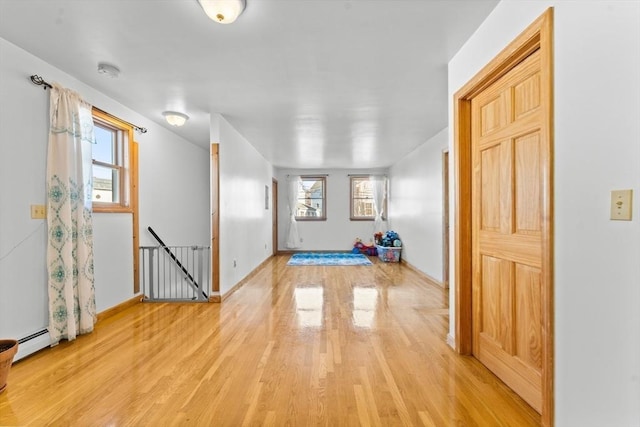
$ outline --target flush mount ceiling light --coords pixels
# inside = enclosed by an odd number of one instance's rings
[[[228,24],[232,23],[241,15],[244,10],[246,5],[245,0],[198,0],[201,6],[210,19],[222,24]]]
[[[116,78],[119,76],[120,70],[115,66],[110,64],[104,63],[99,63],[98,66],[98,73],[106,76],[112,78]]]
[[[162,114],[170,125],[178,127],[183,126],[189,118],[187,115],[179,112],[171,111],[166,111],[162,113]]]

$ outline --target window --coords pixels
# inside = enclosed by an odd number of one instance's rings
[[[363,176],[350,176],[351,187],[350,196],[351,200],[350,207],[350,220],[375,220],[375,210],[373,194],[373,184],[368,174]],[[386,198],[383,203],[383,214],[386,214]]]
[[[296,220],[326,220],[326,177],[320,176],[301,176],[299,181],[298,200],[296,212]]]
[[[92,148],[92,162],[93,184],[92,199],[94,211],[111,212],[131,211],[131,176],[130,163],[133,138],[133,130],[131,126],[98,110],[93,110],[95,142]]]

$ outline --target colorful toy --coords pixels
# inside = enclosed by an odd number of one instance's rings
[[[383,233],[381,232],[377,232],[375,233],[374,234],[374,238],[375,244],[380,245],[382,244],[382,239]]]
[[[390,247],[395,246],[394,243],[397,239],[399,242],[399,234],[394,231],[390,230],[382,234],[382,235],[380,239],[381,243],[380,244],[379,242],[380,246]],[[400,245],[401,247],[401,242]]]
[[[377,250],[375,245],[372,241],[370,244],[364,244],[360,238],[356,238],[354,244],[352,251],[352,253],[361,253],[370,256],[377,256]]]

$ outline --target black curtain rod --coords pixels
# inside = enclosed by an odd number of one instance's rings
[[[111,114],[99,108],[92,106],[97,110],[105,114],[123,122],[133,127],[137,131],[143,134],[147,132],[146,128],[138,126],[114,116]],[[31,75],[30,78],[32,82],[36,85],[43,86],[44,90],[52,88],[52,85],[44,80],[43,78],[38,75]]]

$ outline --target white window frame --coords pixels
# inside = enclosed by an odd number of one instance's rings
[[[372,215],[363,215],[355,213],[355,200],[371,200],[372,205],[374,205],[373,191],[371,197],[355,199],[354,185],[360,181],[370,181],[372,175],[350,175],[350,221],[375,221],[375,208],[372,209]],[[383,220],[386,220],[387,204],[387,199],[385,196],[383,203]]]
[[[129,124],[124,122],[97,109],[93,109],[92,114],[93,114],[94,126],[99,127],[115,132],[116,136],[115,153],[114,152],[115,163],[109,163],[92,159],[92,164],[96,166],[110,168],[118,171],[119,180],[117,188],[119,201],[115,202],[104,202],[93,200],[92,205],[94,212],[132,212],[131,200],[131,196],[133,192],[132,185],[132,175],[131,164],[133,145],[133,127]]]
[[[325,221],[327,218],[327,205],[326,201],[327,187],[327,183],[326,176],[310,175],[301,175],[300,178],[300,189],[299,194],[302,190],[302,181],[308,181],[313,180],[322,182],[322,197],[320,198],[322,201],[322,214],[319,216],[307,216],[309,215],[301,216],[298,215],[298,210],[296,207],[296,221]],[[298,202],[300,202],[300,197],[298,197]]]

